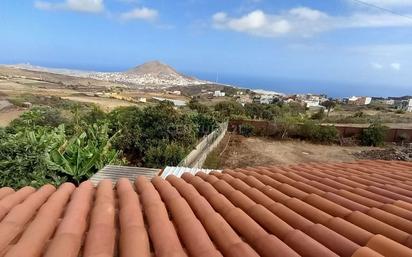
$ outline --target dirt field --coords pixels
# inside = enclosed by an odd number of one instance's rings
[[[211,155],[206,162],[206,166],[213,168],[221,168],[219,169],[253,166],[283,164],[290,164],[310,162],[347,162],[356,160],[353,153],[372,148],[368,147],[348,147],[321,145],[313,144],[301,141],[276,141],[272,139],[268,139],[256,137],[245,138],[245,137],[228,133],[225,138],[216,150]]]
[[[126,106],[136,106],[136,104],[126,101],[108,98],[91,97],[85,96],[70,96],[66,97],[63,97],[63,99],[80,102],[91,103],[97,104],[99,106],[104,110],[106,111],[110,111],[118,107]]]
[[[8,126],[10,122],[19,117],[25,110],[17,109],[12,109],[14,110],[4,111],[0,112],[0,127],[4,127]]]

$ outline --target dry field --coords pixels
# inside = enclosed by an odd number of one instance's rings
[[[26,110],[22,109],[11,109],[13,110],[1,111],[0,114],[0,127],[5,127],[9,125],[11,121],[12,121],[20,116]]]
[[[248,138],[230,133],[227,133],[225,138],[216,150],[208,158],[206,165],[211,168],[221,168],[219,169],[253,166],[260,166],[280,164],[289,164],[313,162],[347,162],[356,160],[356,157],[352,154],[372,148],[368,147],[345,147],[334,145],[322,145],[314,144],[302,141],[276,141],[272,139],[253,137]]]
[[[61,98],[65,99],[78,102],[88,103],[92,103],[97,105],[105,111],[110,111],[118,107],[137,106],[137,104],[122,100],[107,98],[96,97],[82,96],[69,96],[67,97],[63,97]]]

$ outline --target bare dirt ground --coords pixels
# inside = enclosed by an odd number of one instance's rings
[[[347,162],[357,160],[353,154],[372,148],[368,147],[346,147],[334,145],[319,145],[301,141],[276,141],[272,139],[253,137],[248,138],[241,136],[228,133],[217,150],[218,162],[217,168],[231,168],[253,166],[260,166],[280,164],[289,164],[313,162]]]
[[[5,127],[9,125],[11,121],[12,121],[17,118],[23,113],[26,111],[23,109],[11,109],[13,110],[9,110],[0,112],[0,127]]]
[[[106,111],[110,111],[118,107],[136,106],[137,104],[132,103],[127,101],[115,99],[107,98],[94,97],[82,96],[70,96],[66,97],[61,98],[73,101],[88,103],[92,103],[95,104],[99,106],[104,110]]]

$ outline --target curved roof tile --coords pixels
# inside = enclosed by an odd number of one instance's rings
[[[168,176],[165,180],[157,176],[150,181],[140,176],[134,182],[121,178],[113,189],[112,181],[102,181],[96,188],[88,181],[76,187],[67,183],[57,189],[49,185],[37,189],[26,187],[16,191],[10,188],[0,188],[0,256],[11,257],[74,257],[78,256],[91,257],[131,257],[136,255],[149,257],[178,256],[218,257],[225,256],[283,256],[287,257],[310,256],[377,257],[401,257],[412,256],[412,164],[398,161],[360,161],[349,163],[316,163],[263,167],[253,167],[192,175],[183,173],[182,178]]]

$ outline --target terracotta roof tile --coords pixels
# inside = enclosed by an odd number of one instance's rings
[[[384,256],[378,253],[367,247],[363,247],[359,249],[351,256],[354,257],[384,257]]]
[[[137,178],[134,184],[126,179],[120,179],[114,189],[111,181],[103,181],[95,189],[90,182],[85,182],[76,188],[71,184],[64,184],[57,189],[48,185],[37,189],[26,187],[15,192],[12,188],[0,188],[0,256],[11,257],[78,257],[105,257],[118,256],[131,257],[136,255],[149,257],[178,256],[220,257],[225,256],[292,256],[397,257],[412,256],[412,164],[394,161],[360,161],[351,163],[312,163],[296,165],[245,168],[197,175],[183,174],[182,178],[170,176],[164,180],[157,176],[150,181],[142,177]]]

